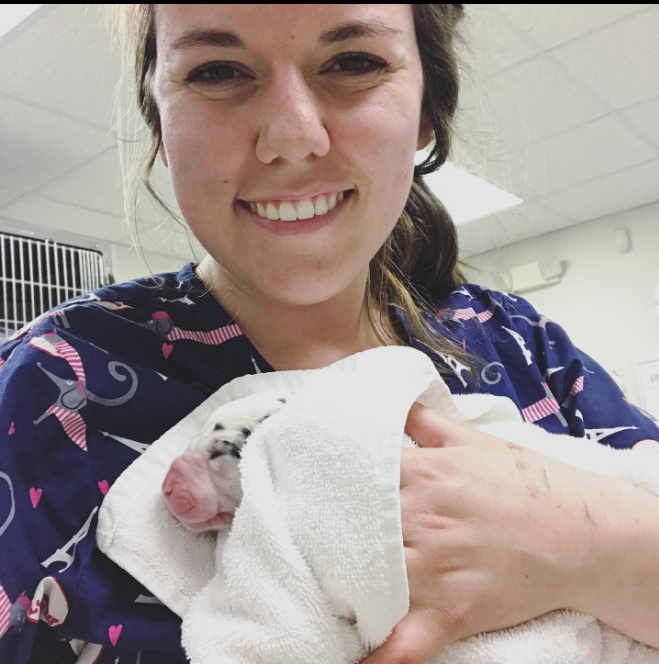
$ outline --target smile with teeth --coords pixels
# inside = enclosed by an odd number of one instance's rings
[[[300,201],[296,203],[290,202],[282,202],[278,204],[274,202],[243,202],[250,206],[252,210],[257,213],[262,217],[270,220],[293,221],[301,219],[308,219],[319,215],[323,215],[334,208],[345,196],[347,192],[339,192],[341,193],[322,194],[313,198]]]

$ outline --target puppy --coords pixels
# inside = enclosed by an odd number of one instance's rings
[[[282,408],[290,394],[271,390],[257,393],[224,405],[215,411],[197,438],[193,440],[185,452],[173,461],[162,485],[162,491],[166,505],[171,513],[184,527],[193,532],[212,531],[225,532],[230,529],[236,510],[242,500],[242,492],[239,465],[243,446],[259,424]]]

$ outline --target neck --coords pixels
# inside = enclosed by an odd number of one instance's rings
[[[346,290],[322,302],[306,305],[289,304],[270,300],[252,291],[248,293],[241,289],[211,257],[207,256],[195,269],[196,274],[223,308],[235,321],[264,359],[277,371],[321,368],[356,353],[372,348],[395,343],[387,324],[376,330],[369,319],[366,303],[367,271]]]

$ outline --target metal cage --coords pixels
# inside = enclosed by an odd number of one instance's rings
[[[104,285],[103,256],[100,251],[56,242],[49,239],[41,239],[0,232],[0,340],[9,336],[35,318],[63,301],[95,290]]]

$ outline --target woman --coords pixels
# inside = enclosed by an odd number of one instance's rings
[[[541,316],[524,300],[466,283],[458,266],[456,233],[448,214],[420,178],[441,166],[449,154],[451,121],[459,98],[454,44],[463,5],[122,5],[121,35],[136,49],[136,77],[141,110],[153,141],[145,166],[146,178],[158,156],[170,172],[177,201],[189,227],[209,254],[178,272],[111,286],[59,306],[0,347],[2,470],[13,499],[0,538],[1,660],[12,662],[183,663],[179,620],[94,547],[96,513],[108,488],[139,453],[225,383],[248,372],[320,368],[357,352],[382,345],[409,344],[430,353],[454,394],[479,391],[511,397],[527,419],[550,431],[584,437],[600,430],[603,443],[625,448],[659,436],[654,421],[628,402],[600,366],[573,346],[561,327]],[[402,523],[410,588],[410,612],[368,662],[428,662],[449,643],[480,633],[515,625],[560,607],[591,614],[641,642],[659,647],[655,631],[659,600],[647,587],[658,578],[659,503],[653,496],[523,449],[520,467],[503,441],[449,422],[417,405],[411,410],[406,431],[424,448],[404,451],[401,468]],[[427,164],[414,168],[414,154],[435,140]],[[295,212],[307,216],[307,222],[277,219]]]

